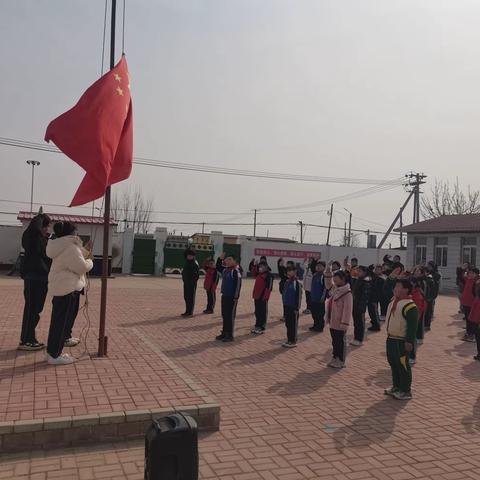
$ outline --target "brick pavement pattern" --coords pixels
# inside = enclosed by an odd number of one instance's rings
[[[273,295],[266,335],[254,338],[248,333],[252,325],[251,281],[245,281],[238,311],[235,343],[227,344],[213,342],[220,323],[219,314],[182,319],[177,316],[182,310],[182,291],[179,279],[119,278],[110,282],[109,303],[109,328],[126,329],[128,342],[136,342],[142,334],[185,370],[222,406],[221,431],[200,436],[201,478],[229,480],[279,480],[316,479],[351,480],[371,479],[384,480],[429,479],[433,480],[480,479],[480,460],[476,454],[480,428],[480,398],[477,392],[480,379],[480,364],[471,360],[476,346],[460,341],[463,323],[456,314],[458,305],[453,297],[440,297],[432,330],[419,350],[418,362],[414,369],[414,401],[402,403],[383,396],[383,389],[390,385],[389,371],[385,356],[385,333],[369,334],[363,347],[349,350],[346,370],[333,370],[326,367],[331,351],[329,335],[308,333],[311,318],[301,316],[298,349],[281,349],[286,327],[278,320],[281,309],[278,292]],[[0,478],[43,480],[55,479],[143,479],[143,442],[132,442],[26,454],[0,456]],[[1,318],[12,329],[17,329],[21,302],[21,288],[17,282],[0,285]],[[99,285],[94,281],[91,292],[92,312],[97,312]],[[198,291],[197,312],[203,310],[203,292]],[[46,313],[41,322],[44,327],[48,324]]]

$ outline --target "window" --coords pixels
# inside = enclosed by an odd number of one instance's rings
[[[476,260],[477,238],[475,237],[463,237],[461,240],[462,247],[461,252],[461,263],[468,263],[472,265],[476,265]]]
[[[434,242],[435,248],[435,263],[440,267],[446,267],[448,263],[448,237],[436,237]]]
[[[425,237],[415,237],[415,265],[421,265],[426,263],[427,253],[427,238]]]

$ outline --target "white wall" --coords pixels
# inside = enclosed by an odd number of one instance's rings
[[[21,240],[23,229],[21,226],[14,226],[0,225],[0,265],[13,265],[15,262],[21,250]]]
[[[328,262],[330,260],[337,260],[342,263],[346,256],[359,258],[359,264],[367,266],[371,264],[381,263],[383,257],[387,254],[392,256],[396,255],[400,255],[402,262],[406,262],[406,251],[383,249],[354,248],[331,246],[312,244],[286,243],[246,240],[241,241],[241,264],[243,269],[247,272],[250,261],[254,258],[259,259],[260,254],[255,254],[255,249],[278,250],[285,251],[281,256],[286,260],[292,260],[299,263],[303,263],[304,259],[311,253],[320,253],[322,259]],[[276,265],[280,255],[267,255],[267,259],[274,273],[277,273]],[[305,252],[305,255],[298,256],[290,255],[287,252]]]

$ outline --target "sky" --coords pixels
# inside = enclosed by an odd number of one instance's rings
[[[478,174],[480,109],[480,1],[469,0],[126,0],[125,49],[130,71],[134,112],[134,155],[168,161],[305,175],[392,180],[412,171],[425,172],[429,181],[458,179],[461,184],[479,188]],[[48,122],[74,105],[84,90],[101,75],[104,0],[2,0],[0,20],[0,57],[3,65],[0,83],[0,136],[42,142]],[[130,180],[113,188],[117,194],[129,185],[154,199],[154,211],[209,213],[197,215],[155,213],[151,218],[159,222],[190,221],[207,222],[206,231],[220,230],[226,233],[252,234],[252,226],[208,226],[209,222],[252,223],[254,209],[258,209],[258,223],[309,223],[327,225],[329,199],[363,189],[365,185],[283,181],[198,173],[135,165]],[[0,146],[0,212],[15,212],[29,207],[30,191],[30,171],[25,160],[40,160],[41,166],[36,169],[35,203],[67,205],[84,175],[79,167],[63,155]],[[408,194],[401,188],[334,204],[333,226],[342,228],[351,210],[354,229],[385,231]],[[257,226],[257,234],[300,239],[297,225]],[[327,235],[324,228],[306,227],[305,242],[324,243]],[[325,201],[325,205],[269,213],[261,209],[308,204]],[[201,228],[193,225],[170,225],[168,230],[190,234]],[[117,46],[122,42],[121,27],[123,0],[118,0]],[[0,223],[14,223],[15,215],[0,214]],[[342,231],[333,232],[334,243],[342,242]],[[61,207],[44,207],[46,211],[67,212]],[[358,231],[357,242],[365,243],[366,235]],[[412,213],[409,208],[403,221],[410,224]],[[88,214],[88,208],[71,211]]]

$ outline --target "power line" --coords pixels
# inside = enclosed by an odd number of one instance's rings
[[[403,177],[391,180],[336,177],[324,177],[309,175],[286,174],[277,172],[259,171],[252,170],[232,169],[224,167],[210,166],[166,161],[143,157],[134,157],[133,163],[146,166],[153,166],[163,168],[207,173],[238,176],[260,178],[264,178],[280,180],[342,184],[361,184],[378,186],[383,185],[399,184],[403,181]],[[0,144],[14,147],[30,149],[55,153],[62,153],[55,147],[35,142],[5,137],[0,137]]]

